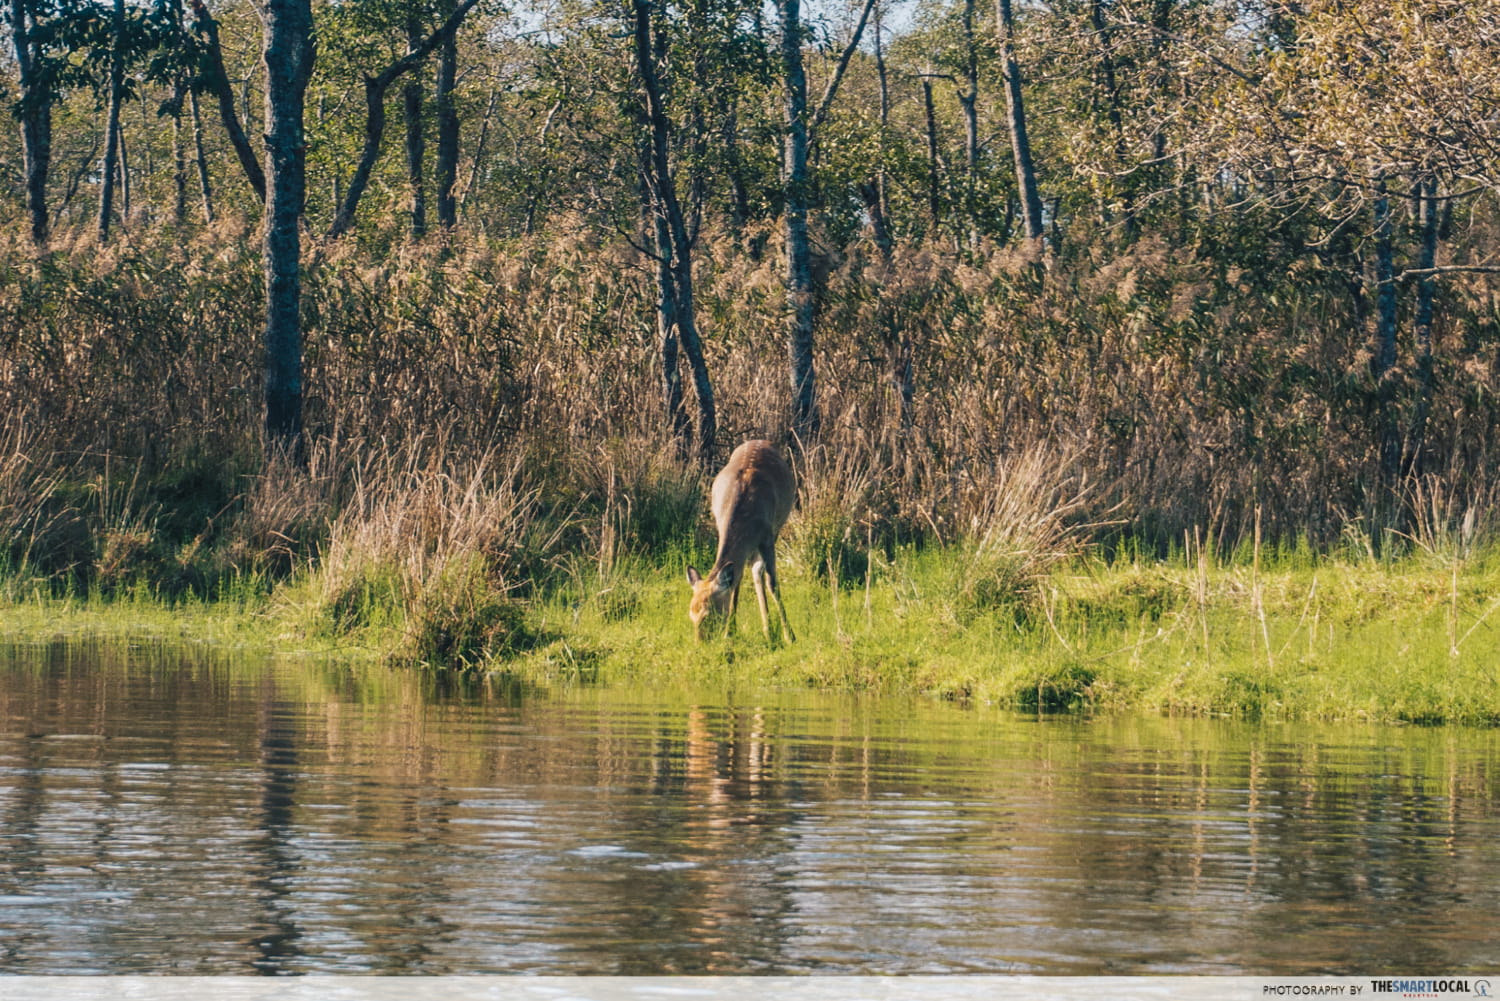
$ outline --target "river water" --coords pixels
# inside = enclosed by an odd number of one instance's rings
[[[511,684],[313,663],[220,660],[185,648],[73,646],[0,650],[0,973],[427,973],[668,974],[672,973],[1443,974],[1500,969],[1500,734],[1493,730],[1261,724],[1217,720],[1040,718],[929,701],[796,691],[745,692],[579,688],[529,691]]]

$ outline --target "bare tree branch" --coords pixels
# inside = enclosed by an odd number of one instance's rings
[[[818,106],[808,126],[810,139],[827,116],[852,57],[858,46],[876,0],[865,0],[858,22],[850,39],[843,51],[833,73],[828,82]]]
[[[1490,274],[1500,274],[1500,265],[1448,265],[1425,268],[1407,269],[1389,279],[1388,283],[1398,283],[1410,280],[1420,280],[1445,275],[1467,273]]]

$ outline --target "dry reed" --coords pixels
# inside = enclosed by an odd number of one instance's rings
[[[569,522],[558,544],[591,547],[606,565],[628,550],[660,557],[689,522],[703,524],[698,473],[680,462],[662,409],[650,268],[622,242],[539,236],[517,241],[399,246],[377,260],[354,241],[316,247],[308,262],[305,304],[307,419],[314,441],[340,441],[341,457],[305,480],[259,469],[259,261],[246,226],[225,223],[182,244],[171,232],[143,230],[103,252],[80,245],[37,258],[15,242],[4,248],[18,264],[0,278],[0,408],[47,435],[47,449],[1,442],[13,500],[7,532],[12,561],[50,547],[49,573],[99,560],[65,541],[81,517],[61,496],[73,485],[140,473],[136,503],[154,513],[158,550],[214,552],[219,565],[279,575],[318,557],[329,531],[359,534],[352,511],[394,519],[412,531],[456,532],[417,517],[455,487],[444,487],[399,516],[371,496],[370,469],[393,475],[441,429],[443,461],[423,474],[469,486],[524,462],[528,489],[463,502],[494,515],[528,495],[536,522]],[[792,529],[799,558],[850,583],[863,580],[862,553],[906,541],[979,539],[1015,512],[980,513],[975,497],[998,498],[1027,456],[1064,455],[1077,482],[1095,484],[1075,513],[1060,493],[1038,509],[1063,506],[1070,524],[1118,507],[1124,532],[1161,551],[1196,532],[1218,553],[1250,536],[1257,507],[1266,539],[1335,544],[1352,521],[1383,541],[1450,521],[1448,497],[1487,503],[1500,413],[1497,378],[1483,346],[1444,341],[1422,455],[1422,497],[1407,503],[1384,481],[1372,409],[1378,396],[1359,368],[1367,337],[1337,275],[1304,274],[1274,297],[1232,263],[1145,240],[1111,257],[1067,247],[1044,270],[988,245],[963,254],[933,246],[900,246],[889,269],[859,245],[826,255],[816,355],[824,430],[800,464],[803,509]],[[748,436],[784,438],[787,391],[782,309],[772,252],[752,262],[734,239],[706,235],[698,275],[702,328],[718,404],[721,455]],[[1456,328],[1489,300],[1458,296],[1445,303],[1445,323]],[[913,395],[904,401],[896,375],[909,358]],[[457,538],[422,557],[439,563]],[[360,544],[384,545],[367,528]]]

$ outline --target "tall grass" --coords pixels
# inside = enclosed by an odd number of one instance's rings
[[[327,543],[312,579],[316,610],[335,631],[350,632],[363,627],[387,625],[399,632],[392,651],[399,660],[466,665],[506,653],[528,640],[518,597],[534,587],[556,554],[557,527],[542,524],[538,492],[527,484],[520,464],[505,465],[494,451],[468,461],[449,459],[442,440],[418,440],[394,453],[375,456],[354,469],[350,494],[331,523]]]
[[[961,254],[930,246],[899,248],[900,268],[883,269],[859,246],[830,256],[821,297],[818,366],[823,424],[821,467],[873,457],[880,472],[879,520],[926,530],[953,478],[1037,446],[1072,454],[1102,501],[1123,503],[1131,532],[1164,547],[1196,527],[1224,549],[1249,536],[1257,507],[1268,538],[1307,536],[1332,544],[1353,518],[1410,532],[1399,497],[1384,483],[1372,410],[1378,395],[1359,373],[1368,337],[1342,283],[1311,274],[1272,290],[1221,260],[1145,240],[1107,260],[1075,247],[1045,270],[999,247]],[[442,426],[450,448],[472,460],[496,444],[531,455],[549,482],[590,461],[609,442],[628,441],[669,458],[674,452],[661,410],[650,271],[629,245],[551,235],[518,241],[401,245],[376,260],[352,240],[313,248],[306,272],[307,412],[314,435],[397,448]],[[245,228],[228,222],[186,241],[147,230],[102,250],[83,241],[37,258],[18,242],[3,249],[18,264],[0,277],[0,405],[56,432],[58,455],[139,459],[150,475],[218,465],[230,496],[257,467],[259,259]],[[751,261],[734,240],[705,237],[699,273],[703,331],[723,429],[721,453],[750,435],[782,436],[786,378],[776,250]],[[1440,360],[1421,472],[1464,497],[1491,480],[1500,388],[1482,344],[1450,339]],[[892,351],[900,338],[909,342],[916,394],[904,415],[891,379]],[[1447,326],[1486,322],[1482,296],[1444,302]]]
[[[1071,460],[1044,448],[1034,447],[1017,455],[1005,457],[981,469],[968,471],[955,492],[955,521],[963,527],[959,547],[963,557],[954,599],[963,608],[982,611],[1007,606],[1024,616],[1039,603],[1039,591],[1055,565],[1082,552],[1090,540],[1089,531],[1099,526],[1083,520],[1090,507],[1090,486]]]
[[[22,416],[11,413],[0,424],[0,541],[0,565],[7,587],[29,586],[82,561],[88,541],[79,508],[64,495],[68,477],[67,467],[51,454],[47,441]]]

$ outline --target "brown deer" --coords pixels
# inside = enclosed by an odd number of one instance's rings
[[[745,562],[753,558],[752,577],[765,636],[770,641],[771,630],[767,604],[767,582],[778,609],[782,628],[787,639],[795,641],[780,594],[775,565],[775,542],[793,507],[796,492],[791,470],[771,442],[755,440],[740,445],[714,480],[711,491],[711,506],[718,532],[718,550],[714,566],[705,577],[690,565],[686,573],[693,590],[688,613],[701,642],[711,625],[723,618],[725,634],[732,628]]]

